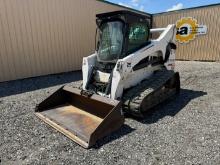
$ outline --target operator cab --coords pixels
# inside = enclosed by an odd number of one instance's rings
[[[121,59],[132,53],[149,44],[149,38],[150,30],[149,26],[151,18],[149,16],[129,11],[114,11],[116,12],[105,13],[96,15],[97,19],[96,18],[97,28],[97,35],[98,41],[96,45],[97,55],[99,62],[110,63],[116,63],[118,59]]]
[[[111,89],[112,74],[118,59],[121,59],[149,44],[149,34],[150,32],[149,25],[151,17],[133,12],[127,11],[114,11],[116,12],[105,13],[96,15],[97,19],[96,18],[97,27],[96,40],[98,37],[98,41],[96,44],[97,60],[95,65],[92,69],[92,74],[85,89],[95,92],[100,95],[105,96],[109,96]]]

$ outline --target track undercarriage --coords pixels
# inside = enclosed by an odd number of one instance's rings
[[[141,83],[134,87],[125,91],[123,97],[122,96],[123,104],[123,110],[127,113],[131,114],[137,117],[143,117],[143,113],[144,113],[155,106],[174,95],[179,93],[180,87],[179,73],[173,71],[169,71],[165,69],[163,70],[157,71],[148,79],[141,82]]]

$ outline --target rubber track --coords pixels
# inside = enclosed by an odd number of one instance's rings
[[[175,73],[174,71],[169,71],[165,69],[158,71],[152,75],[149,79],[143,81],[139,84],[126,91],[125,92],[122,99],[124,104],[123,105],[123,109],[124,111],[134,115],[137,116],[141,116],[142,113],[140,109],[141,104],[144,99],[152,94],[156,91],[157,91],[164,86],[169,79],[172,78]],[[157,100],[152,100],[152,104],[155,104],[153,105],[148,107],[152,107],[156,104],[159,103],[169,96],[164,96],[164,93],[162,97],[165,97],[163,98],[157,98]]]

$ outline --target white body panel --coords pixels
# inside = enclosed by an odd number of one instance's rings
[[[154,71],[160,69],[161,65],[154,66],[148,65],[150,66],[135,71],[134,72],[133,67],[137,64],[143,59],[144,59],[149,56],[149,58],[153,57],[154,56],[162,56],[164,60],[167,46],[170,42],[174,43],[175,41],[175,25],[169,25],[165,28],[153,29],[151,29],[152,34],[154,32],[162,32],[158,39],[154,40],[152,40],[150,44],[132,54],[131,54],[124,58],[118,60],[115,67],[113,71],[113,74],[111,88],[111,92],[110,96],[105,96],[114,99],[120,99],[123,93],[124,89],[131,88],[129,87],[135,86],[143,80],[149,78],[153,72]],[[92,55],[84,58],[83,59],[83,65],[82,69],[83,73],[83,89],[86,90],[85,88],[87,84],[92,68],[95,64],[97,54],[96,53]],[[164,64],[168,70],[174,70],[175,62],[175,54],[174,50],[172,50],[169,57],[168,61]]]
[[[91,75],[92,69],[95,64],[95,63],[97,59],[97,54],[95,53],[87,57],[84,57],[83,60],[82,68],[83,78],[83,88],[84,90],[86,86],[90,75]]]
[[[97,71],[95,76],[94,79],[98,82],[108,83],[110,78],[110,74],[109,73],[105,73],[100,71]]]

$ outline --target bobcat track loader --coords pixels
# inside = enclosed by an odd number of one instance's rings
[[[174,71],[175,63],[175,53],[176,45],[174,44],[175,38],[175,25],[169,25],[165,28],[154,29],[150,29],[148,21],[145,15],[135,13],[128,11],[117,11],[115,12],[105,13],[97,15],[97,29],[96,38],[98,38],[95,53],[87,57],[83,58],[82,68],[83,78],[83,83],[81,87],[75,87],[66,85],[50,96],[36,107],[36,115],[45,122],[71,139],[85,148],[88,148],[95,144],[97,140],[120,128],[124,122],[124,113],[128,113],[142,118],[143,113],[168,98],[178,93],[180,89],[180,85],[179,74]],[[152,33],[159,32],[160,36],[156,39],[148,40]]]

